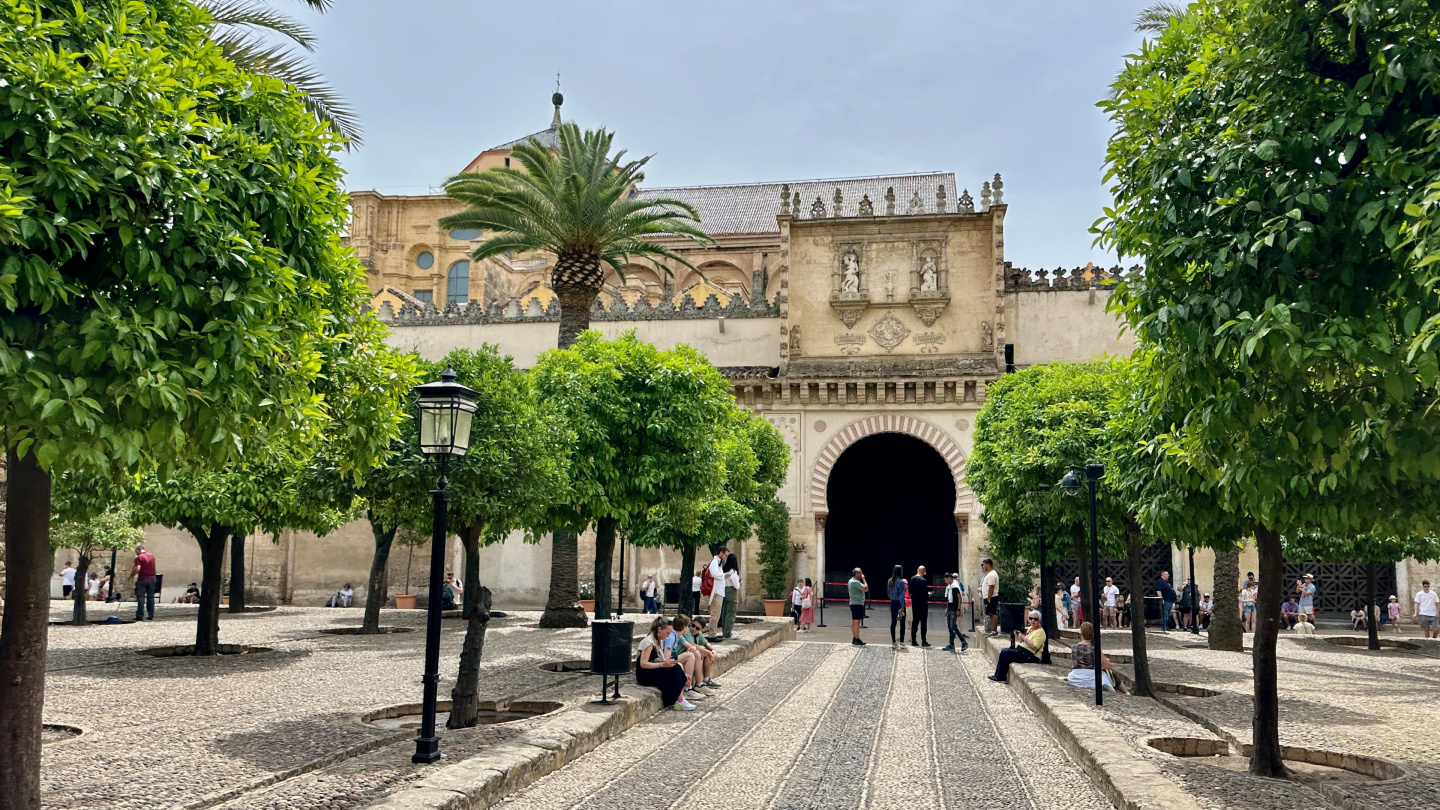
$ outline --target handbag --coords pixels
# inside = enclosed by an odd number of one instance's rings
[[[811,597],[807,596],[802,596],[801,601],[801,609],[810,609],[812,606],[812,602]]]

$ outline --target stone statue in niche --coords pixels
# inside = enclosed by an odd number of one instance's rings
[[[842,259],[843,271],[841,290],[846,293],[859,293],[859,269],[858,256],[853,252],[847,252]]]
[[[892,271],[886,273],[885,278],[885,285],[886,301],[894,301],[895,281],[895,273]]]
[[[938,271],[936,265],[936,259],[932,256],[925,256],[920,274],[921,278],[920,291],[936,291],[938,288]]]
[[[994,340],[993,327],[989,321],[981,321],[981,328],[982,333],[981,344],[981,351],[994,351]]]

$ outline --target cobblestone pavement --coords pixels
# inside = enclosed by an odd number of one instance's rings
[[[787,641],[728,674],[716,696],[700,702],[695,713],[665,711],[503,802],[505,810],[714,807],[733,810],[840,810],[852,808],[1014,808],[1087,810],[1111,807],[1006,686],[983,680],[989,669],[978,652],[960,656],[932,650]]]
[[[1440,692],[1440,645],[1407,638],[1420,649],[1372,651],[1283,635],[1278,643],[1281,741],[1284,745],[1390,759],[1402,763],[1410,772],[1406,778],[1385,782],[1362,780],[1344,782],[1343,792],[1350,807],[1401,810],[1433,807],[1440,792],[1440,707],[1435,698]],[[1246,810],[1300,810],[1336,806],[1335,793],[1310,784],[1255,777],[1243,771],[1244,759],[1229,757],[1224,768],[1215,759],[1176,757],[1156,751],[1144,741],[1157,736],[1216,738],[1207,728],[1153,700],[1110,695],[1099,713],[1119,731],[1137,755],[1151,761],[1207,808]],[[1185,685],[1219,692],[1207,697],[1163,694],[1168,700],[1210,721],[1244,743],[1250,740],[1252,701],[1251,654],[1196,649],[1193,637],[1152,634],[1147,638],[1153,679],[1159,685]],[[1110,651],[1129,651],[1127,635],[1106,633],[1105,643]],[[1088,694],[1076,689],[1076,702],[1089,703]],[[1328,775],[1350,780],[1350,774],[1331,770]],[[1055,670],[1056,677],[1064,676],[1068,661]],[[1127,664],[1117,666],[1123,673],[1132,670]]]
[[[137,654],[140,648],[194,643],[195,607],[164,604],[153,622],[81,627],[51,626],[44,720],[82,727],[81,737],[45,746],[41,767],[44,808],[171,808],[211,795],[211,807],[227,799],[217,792],[245,787],[225,808],[357,808],[422,775],[425,768],[409,763],[413,732],[383,731],[358,722],[362,713],[420,700],[424,636],[422,611],[384,611],[384,625],[413,628],[415,632],[370,636],[321,634],[321,628],[359,626],[360,609],[283,608],[270,612],[221,616],[221,643],[267,646],[272,653],[202,659],[157,659]],[[533,626],[539,614],[521,612],[491,622],[482,665],[480,698],[574,701],[592,698],[596,681],[583,675],[540,672],[540,663],[589,657],[589,630],[540,630]],[[442,734],[442,748],[451,762],[524,733],[540,721],[521,721]],[[455,676],[464,623],[449,619],[443,623],[440,696],[447,699]],[[319,758],[345,751],[340,762],[305,773]],[[91,618],[103,618],[116,608],[92,603]],[[69,608],[56,601],[51,618],[63,621]],[[257,784],[277,776],[289,777],[271,787]],[[119,608],[121,618],[133,613],[133,603]]]

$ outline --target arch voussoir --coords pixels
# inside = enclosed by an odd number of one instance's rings
[[[879,433],[898,433],[912,436],[928,444],[940,454],[950,468],[955,481],[956,497],[954,509],[956,514],[968,513],[973,509],[975,501],[972,490],[962,481],[967,458],[959,444],[944,431],[932,423],[915,417],[895,414],[882,414],[862,418],[845,425],[828,441],[818,454],[810,479],[810,496],[812,510],[817,514],[828,514],[828,482],[835,463],[848,447],[863,438]]]

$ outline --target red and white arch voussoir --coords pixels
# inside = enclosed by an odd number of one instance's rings
[[[829,439],[818,455],[811,475],[810,494],[812,509],[816,514],[828,514],[827,494],[829,477],[835,463],[848,447],[863,438],[879,433],[899,433],[915,437],[927,443],[943,457],[952,472],[956,488],[955,514],[968,514],[974,506],[974,497],[970,488],[964,483],[965,455],[958,444],[944,431],[932,423],[910,416],[885,414],[871,416],[856,420],[848,424]]]

